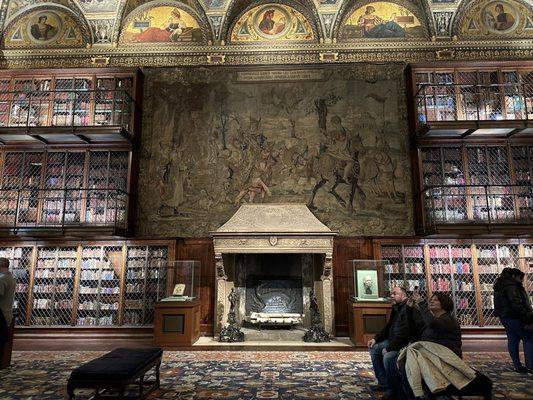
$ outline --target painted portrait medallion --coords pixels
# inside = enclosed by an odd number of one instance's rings
[[[494,1],[489,3],[482,9],[482,22],[484,25],[490,32],[498,34],[508,33],[515,30],[520,20],[520,18],[515,8],[509,3],[502,1]]]
[[[269,39],[275,39],[283,36],[289,28],[291,19],[290,16],[286,10],[278,6],[267,6],[260,10],[255,14],[253,26],[256,32],[262,37]]]
[[[425,37],[425,32],[418,18],[409,10],[397,4],[389,2],[374,2],[365,5],[357,9],[349,16],[344,24],[341,37],[345,39],[367,38],[380,39],[396,39],[418,37]]]
[[[270,4],[256,7],[255,7],[243,14],[238,20],[234,26],[231,33],[231,41],[238,42],[290,41],[295,40],[301,41],[314,40],[315,36],[310,23],[300,12],[288,6],[281,4]]]
[[[29,20],[27,28],[28,30],[28,37],[34,42],[40,44],[45,44],[56,40],[61,30],[62,24],[61,18],[55,13],[50,11],[38,13]]]
[[[180,8],[169,6],[159,6],[138,13],[130,20],[124,33],[122,41],[128,43],[168,43],[191,42],[202,42],[202,33],[198,21],[188,12]]]

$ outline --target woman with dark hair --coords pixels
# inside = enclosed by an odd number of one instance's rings
[[[441,344],[451,350],[460,357],[462,356],[461,326],[452,314],[454,306],[453,300],[446,294],[441,292],[434,292],[427,304],[416,290],[411,297],[407,304],[418,309],[425,324],[420,337],[420,341],[427,341]]]
[[[518,269],[514,268],[505,268],[494,284],[494,314],[498,316],[506,331],[508,342],[508,350],[512,360],[516,372],[525,373],[533,373],[533,311],[530,300],[523,285],[524,273]],[[520,362],[519,345],[521,340],[523,341],[525,357],[525,366]]]

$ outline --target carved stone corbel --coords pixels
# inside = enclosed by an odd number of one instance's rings
[[[216,278],[216,295],[215,314],[214,318],[215,324],[214,330],[216,335],[220,332],[223,326],[224,322],[224,317],[226,314],[226,300],[227,296],[226,291],[226,283],[228,278],[225,271],[222,255],[221,253],[216,253],[215,256]]]

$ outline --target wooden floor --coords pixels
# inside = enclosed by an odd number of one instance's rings
[[[14,351],[73,351],[80,350],[105,351],[120,347],[145,347],[154,346],[151,335],[126,336],[122,337],[117,335],[108,336],[104,335],[78,335],[71,337],[67,335],[62,335],[43,337],[43,335],[22,335],[14,339]],[[270,346],[249,346],[229,345],[225,344],[218,346],[198,346],[174,348],[172,349],[195,350],[201,351],[205,350],[214,351],[218,350],[267,351],[365,351],[364,348],[330,346],[326,348],[319,345],[303,347],[299,346],[274,345]],[[464,339],[463,344],[463,352],[507,352],[507,341],[503,339]]]

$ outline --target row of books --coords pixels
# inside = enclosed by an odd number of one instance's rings
[[[403,264],[399,263],[395,263],[391,264],[385,264],[385,273],[401,273],[420,274],[424,273],[423,263],[407,263]]]
[[[39,253],[39,257],[40,259],[45,258],[55,258],[57,253],[57,258],[77,258],[77,251],[75,250],[67,250],[63,249],[53,250],[40,249]]]
[[[471,258],[471,251],[470,247],[451,247],[450,249],[446,246],[444,247],[429,247],[429,254],[430,258],[447,258],[451,256],[453,258]]]
[[[35,278],[45,279],[52,278],[73,278],[73,271],[68,269],[60,269],[56,271],[57,270],[51,269],[39,269],[35,271]]]
[[[93,301],[84,301],[83,303],[79,303],[78,305],[78,309],[81,310],[118,310],[119,308],[119,304],[118,302],[110,303],[104,303]]]
[[[71,259],[60,259],[56,260],[51,258],[45,259],[38,259],[37,264],[37,269],[55,269],[56,267],[60,269],[64,269],[75,268],[75,256]]]
[[[95,287],[80,285],[79,292],[81,294],[119,294],[120,292],[120,287]]]
[[[36,293],[66,293],[71,291],[70,286],[70,285],[65,283],[66,284],[45,284],[37,285],[39,284],[34,285],[33,292]]]
[[[115,317],[113,316],[104,316],[99,318],[93,317],[83,317],[77,318],[77,325],[80,326],[108,326],[115,325]]]
[[[119,279],[115,274],[113,270],[85,270],[81,272],[81,279],[84,280],[110,280],[108,281]]]

